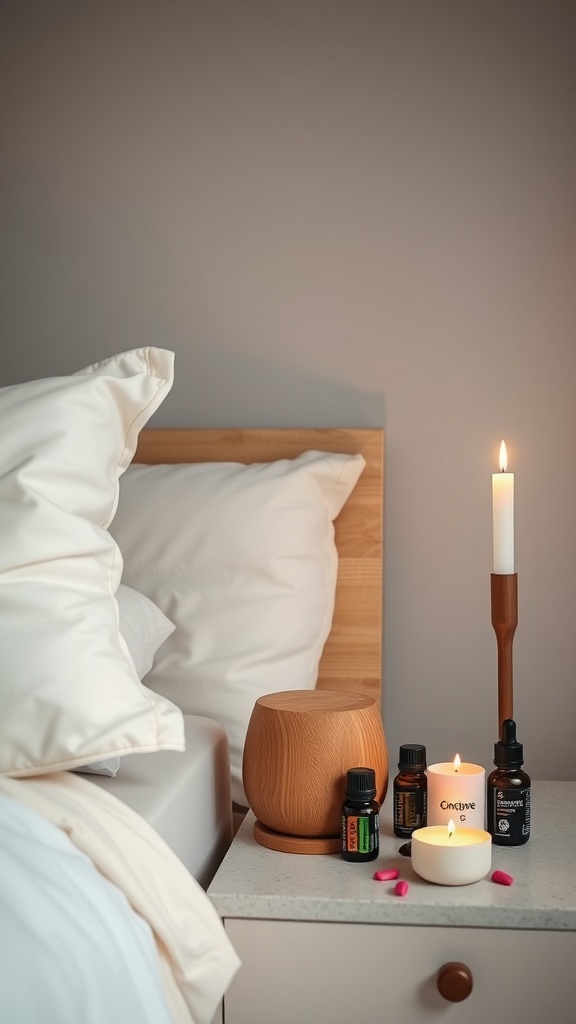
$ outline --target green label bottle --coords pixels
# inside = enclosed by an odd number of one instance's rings
[[[342,807],[342,857],[348,861],[370,861],[375,859],[379,852],[379,805],[374,798],[376,794],[375,775],[374,769],[363,767],[356,767],[347,771],[345,800]]]

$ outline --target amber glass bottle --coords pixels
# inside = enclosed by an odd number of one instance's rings
[[[400,747],[398,764],[399,772],[393,782],[393,825],[395,835],[401,838],[410,838],[414,829],[426,826],[427,805],[426,746],[419,744],[405,744]]]

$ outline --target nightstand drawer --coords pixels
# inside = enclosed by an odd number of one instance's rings
[[[572,932],[330,923],[227,919],[224,924],[243,965],[225,998],[225,1024],[311,1024],[315,1021],[345,1024],[355,1021],[386,1024],[401,1019],[412,1024],[450,1019],[451,1024],[486,1024],[488,1018],[499,1024],[539,1024],[552,1018],[556,1024],[575,1024],[576,1002],[573,996],[576,959],[576,933]],[[461,1002],[449,1002],[440,995],[436,981],[438,970],[449,961],[461,961],[469,967],[474,982],[470,995]]]

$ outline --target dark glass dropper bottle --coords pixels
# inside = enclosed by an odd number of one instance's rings
[[[492,836],[493,844],[503,846],[516,846],[525,844],[530,836],[530,810],[531,780],[527,773],[522,770],[523,760],[523,746],[516,739],[516,725],[513,719],[505,719],[502,724],[500,741],[494,744],[494,762],[496,768],[487,778],[487,829]]]

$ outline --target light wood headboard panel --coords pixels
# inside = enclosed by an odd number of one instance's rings
[[[339,563],[336,603],[332,629],[322,656],[317,687],[368,693],[381,703],[382,671],[383,490],[384,462],[384,432],[380,429],[363,428],[313,429],[148,429],[141,432],[135,461],[154,464],[211,461],[264,462],[293,457],[309,449],[364,455],[367,465],[335,524]]]

